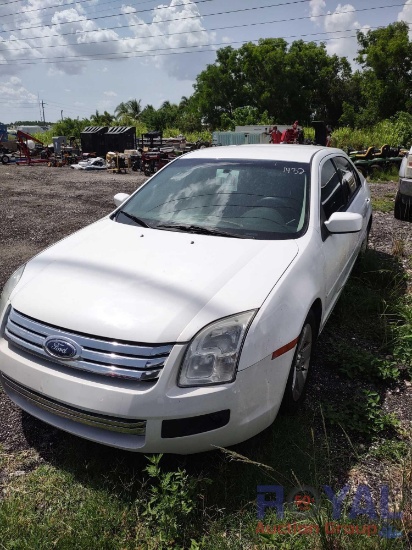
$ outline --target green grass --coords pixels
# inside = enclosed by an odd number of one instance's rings
[[[381,182],[398,181],[399,175],[399,166],[395,165],[392,168],[384,170],[379,171],[379,170],[375,171],[367,177],[370,183]]]
[[[395,194],[388,194],[383,197],[377,198],[373,198],[372,201],[372,206],[374,211],[378,211],[386,213],[389,213],[394,211],[394,198]]]

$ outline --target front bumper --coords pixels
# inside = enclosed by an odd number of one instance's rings
[[[23,351],[1,337],[0,342],[0,368],[3,387],[8,396],[20,407],[39,419],[68,432],[96,442],[136,452],[189,454],[233,445],[254,436],[273,422],[281,402],[293,354],[293,350],[274,360],[270,356],[239,372],[234,383],[200,388],[179,388],[176,384],[177,371],[185,351],[185,345],[175,345],[157,382],[140,382],[112,379],[102,381],[95,376],[52,363]],[[133,433],[129,430],[112,430],[113,424],[128,425],[145,429]],[[86,415],[92,422],[78,420]]]

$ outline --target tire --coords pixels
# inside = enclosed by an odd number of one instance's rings
[[[379,165],[371,165],[369,169],[369,175],[374,178],[378,177],[382,172],[382,167]]]
[[[360,172],[365,179],[367,176],[367,169],[365,167],[361,166],[357,166],[355,165],[356,168],[358,172]]]
[[[365,255],[368,249],[369,241],[369,237],[372,225],[372,217],[371,217],[368,223],[367,232],[365,238],[362,243],[360,249],[358,258],[362,259]]]
[[[394,217],[399,220],[403,221],[407,221],[412,212],[412,203],[409,207],[408,205],[403,203],[402,200],[402,196],[398,191],[395,198],[394,213]]]
[[[286,413],[293,414],[299,409],[305,398],[307,387],[307,383],[310,371],[310,365],[313,348],[317,337],[317,325],[314,313],[310,311],[304,322],[302,330],[299,336],[284,394],[281,406],[281,411]]]
[[[10,163],[10,159],[7,155],[3,155],[1,158],[1,160],[2,164],[6,164]]]

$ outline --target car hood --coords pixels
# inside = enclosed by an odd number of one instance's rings
[[[268,294],[298,253],[297,243],[293,240],[272,241],[230,238],[151,229],[118,223],[105,218],[63,240],[41,253],[28,263],[21,280],[11,297],[13,307],[24,314],[55,326],[83,333],[120,340],[149,343],[186,342],[205,325],[221,317],[260,307]]]

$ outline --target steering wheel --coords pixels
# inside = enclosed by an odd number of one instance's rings
[[[223,218],[222,221],[225,225],[227,224],[232,226],[235,227],[239,228],[243,228],[243,224],[241,223],[236,222],[226,219]]]
[[[292,198],[276,197],[265,197],[256,202],[256,207],[264,207],[268,208],[279,209],[282,216],[286,218],[290,216],[299,217],[301,213],[301,206],[296,204],[291,204],[291,202],[300,203],[297,199]]]

